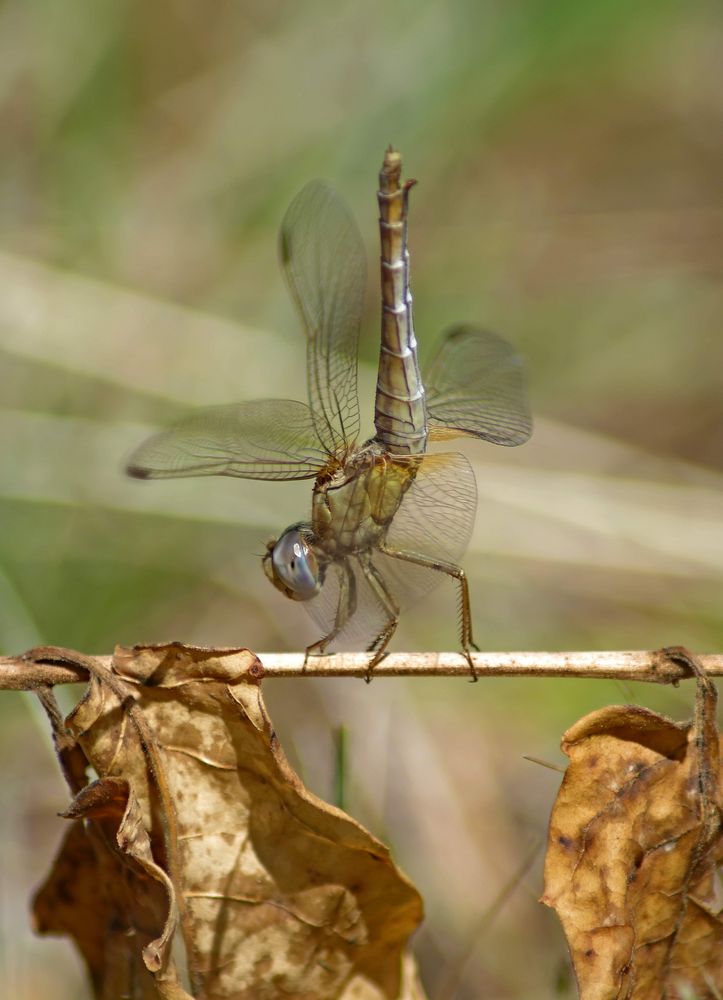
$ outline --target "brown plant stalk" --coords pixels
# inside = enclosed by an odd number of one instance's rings
[[[566,677],[629,680],[674,684],[693,675],[685,662],[674,658],[676,647],[650,651],[515,652],[480,652],[471,654],[477,677],[494,676]],[[0,689],[30,689],[85,680],[87,673],[73,651],[55,647],[42,647],[17,656],[0,657]],[[303,653],[272,653],[258,653],[259,664],[252,669],[256,677],[343,676],[367,678],[370,655],[365,653],[343,653],[305,658]],[[418,652],[389,653],[374,669],[371,677],[380,679],[389,676],[451,676],[470,677],[469,665],[463,655],[455,652],[426,653]],[[723,652],[699,655],[700,663],[709,676],[723,676]],[[110,666],[111,655],[93,657],[105,666]]]

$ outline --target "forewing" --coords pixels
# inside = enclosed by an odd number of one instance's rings
[[[313,181],[304,187],[291,203],[283,220],[280,233],[280,251],[282,264],[307,335],[307,370],[309,401],[318,423],[318,435],[330,452],[337,452],[348,441],[355,441],[359,432],[359,409],[357,391],[357,346],[366,280],[365,252],[360,233],[348,208],[328,185],[321,181]]]
[[[469,543],[476,511],[476,485],[473,470],[464,455],[443,453],[424,456],[420,461],[416,476],[406,493],[388,531],[386,542],[389,547],[436,562],[459,564]],[[442,572],[394,558],[376,550],[371,557],[399,609],[404,610],[445,580],[450,588],[456,585],[454,580]],[[357,610],[342,632],[330,646],[328,650],[347,649],[364,650],[372,643],[386,623],[387,616],[366,580],[358,560],[350,557],[356,583]],[[322,632],[326,634],[334,624],[339,589],[337,568],[331,566],[320,595],[305,606]]]
[[[440,440],[460,436],[473,436],[501,445],[512,446],[521,444],[530,438],[532,423],[527,401],[522,361],[511,345],[497,335],[469,326],[458,326],[449,331],[424,377],[431,440]]]
[[[314,416],[308,406],[300,402],[287,400],[260,400],[196,410],[168,429],[150,437],[133,453],[126,471],[136,478],[168,478],[219,475],[249,479],[284,480],[313,478],[326,463],[327,453],[318,438]]]

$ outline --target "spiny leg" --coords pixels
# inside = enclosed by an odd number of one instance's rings
[[[471,655],[471,650],[479,651],[478,646],[473,642],[472,632],[471,609],[468,583],[465,571],[455,564],[433,559],[422,555],[392,548],[383,543],[378,546],[380,551],[391,557],[444,573],[456,579],[459,585],[460,609],[460,634],[462,650],[470,668],[472,680],[476,682],[477,677]]]
[[[358,558],[362,571],[373,593],[388,616],[388,621],[367,649],[374,654],[367,667],[366,682],[370,682],[372,669],[383,659],[386,649],[399,621],[399,607],[390,592],[382,576],[374,565],[369,553],[359,553]]]
[[[310,655],[323,655],[327,647],[338,635],[355,612],[357,603],[356,581],[349,561],[345,559],[336,564],[339,569],[339,594],[334,625],[330,632],[315,642],[306,647],[303,668],[305,668]]]

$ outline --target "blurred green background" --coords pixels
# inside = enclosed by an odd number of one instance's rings
[[[310,484],[264,484],[218,479],[143,484],[123,479],[122,462],[144,436],[188,407],[269,395],[304,398],[304,345],[276,261],[276,231],[288,201],[311,176],[327,176],[354,207],[372,262],[361,353],[361,385],[369,407],[378,345],[376,177],[384,148],[392,141],[415,178],[410,232],[417,335],[425,355],[452,321],[480,322],[512,340],[526,357],[537,429],[531,444],[513,451],[470,443],[480,494],[475,535],[467,557],[477,641],[486,649],[650,648],[680,642],[702,652],[723,650],[723,337],[723,90],[720,85],[721,8],[718,2],[523,0],[263,2],[8,0],[0,7],[0,628],[3,653],[47,642],[103,653],[119,643],[176,639],[202,644],[245,644],[259,651],[298,649],[317,636],[302,610],[267,585],[257,558],[267,538],[308,510]],[[332,727],[349,726],[348,808],[384,839],[425,896],[428,916],[415,944],[429,994],[436,999],[572,997],[564,940],[553,915],[539,906],[541,844],[560,775],[523,760],[523,753],[562,764],[558,737],[581,714],[605,703],[633,699],[685,719],[693,693],[594,681],[501,681],[268,682],[266,692],[282,742],[313,791],[332,794]],[[28,897],[48,867],[60,837],[66,797],[43,724],[29,697],[0,698],[3,789],[0,817],[0,983],[15,1000],[63,1000],[87,996],[82,970],[67,943],[35,940],[28,926]],[[403,619],[393,649],[456,648],[454,593],[444,586]]]

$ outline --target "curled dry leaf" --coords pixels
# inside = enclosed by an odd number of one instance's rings
[[[309,793],[286,762],[261,699],[259,660],[245,649],[220,652],[171,645],[117,650],[112,672],[92,662],[88,692],[66,722],[100,779],[79,792],[66,815],[77,818],[34,907],[39,930],[72,934],[85,957],[98,996],[270,1000],[424,1000],[406,944],[421,918],[421,900],[415,889],[393,865],[387,849],[351,818]],[[179,985],[170,951],[177,918],[186,958],[187,992]],[[121,983],[116,966],[124,968],[127,979]]]
[[[127,781],[118,777],[97,780],[81,791],[63,816],[75,821],[68,832],[50,875],[34,899],[34,918],[38,933],[68,934],[74,938],[86,962],[96,995],[153,999],[161,995],[180,1000],[192,1000],[178,984],[172,963],[163,964],[175,926],[174,891],[165,873],[152,860],[148,835],[142,824],[139,807]],[[158,991],[162,981],[166,992]],[[148,972],[157,972],[155,979]]]
[[[715,689],[710,681],[699,678],[695,720],[686,726],[636,706],[612,706],[585,716],[565,734],[562,745],[570,761],[551,816],[542,901],[556,910],[565,929],[582,1000],[677,1000],[717,998],[723,994],[723,900],[717,886],[717,869],[723,859],[719,739],[715,727]]]

